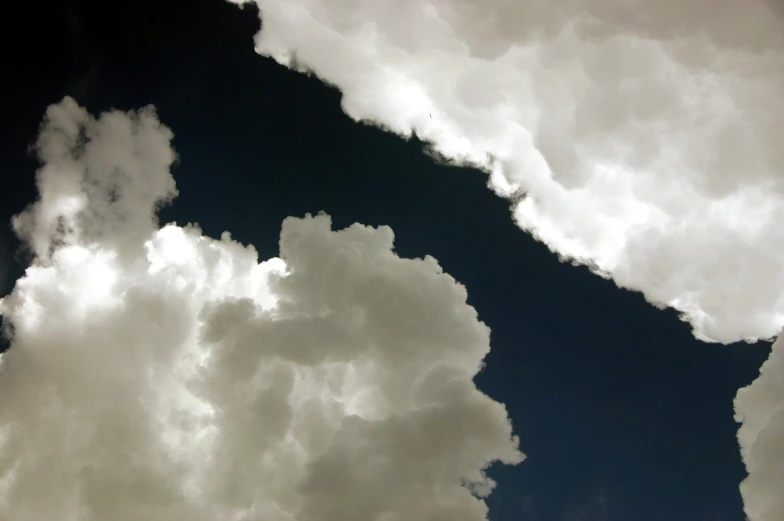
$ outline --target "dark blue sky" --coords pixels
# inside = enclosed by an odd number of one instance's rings
[[[708,345],[697,342],[673,312],[657,310],[642,298],[580,268],[559,262],[556,256],[513,225],[506,202],[489,192],[482,172],[436,165],[423,153],[421,145],[353,122],[340,112],[340,94],[309,77],[289,71],[254,54],[252,38],[258,27],[255,10],[241,10],[219,0],[176,0],[162,10],[153,3],[45,2],[26,7],[28,16],[18,17],[22,36],[10,43],[5,83],[9,90],[2,107],[0,210],[4,223],[33,198],[34,160],[25,154],[47,105],[69,94],[93,113],[113,107],[127,110],[153,103],[162,121],[175,132],[174,145],[181,159],[173,172],[181,193],[174,206],[162,211],[162,221],[198,222],[210,236],[229,229],[236,239],[255,244],[263,258],[275,256],[282,218],[325,210],[338,228],[355,222],[392,226],[400,256],[434,255],[451,275],[468,287],[469,300],[492,330],[492,351],[478,382],[484,391],[507,405],[527,459],[520,467],[494,470],[500,486],[490,500],[492,521],[742,521],[738,484],[745,474],[736,445],[732,401],[737,388],[752,381],[767,353],[767,345]],[[25,261],[19,254],[0,285],[5,295]],[[0,242],[0,255],[10,260],[16,247],[5,225]]]

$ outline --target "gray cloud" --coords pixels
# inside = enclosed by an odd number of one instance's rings
[[[784,519],[784,500],[782,496],[782,483],[784,483],[784,445],[782,441],[784,430],[784,337],[780,337],[773,345],[770,357],[762,366],[759,377],[750,385],[740,390],[735,399],[736,420],[743,423],[738,435],[744,462],[750,475],[741,485],[741,492],[744,498],[748,517],[752,520],[771,520]]]
[[[489,350],[489,331],[466,301],[466,289],[443,271],[434,258],[404,259],[394,254],[392,230],[357,225],[335,232],[327,215],[283,221],[279,256],[260,263],[253,247],[239,244],[226,233],[218,240],[203,236],[197,225],[157,227],[154,210],[177,194],[169,168],[175,157],[170,145],[172,135],[149,108],[136,113],[109,112],[95,119],[69,98],[49,109],[37,146],[43,165],[38,176],[40,199],[13,222],[36,255],[32,266],[0,305],[0,314],[13,325],[12,347],[0,360],[0,517],[22,521],[46,519],[90,520],[255,519],[290,521],[413,520],[485,520],[487,509],[483,499],[495,485],[483,472],[495,460],[514,465],[523,459],[504,407],[479,391],[472,382]]]

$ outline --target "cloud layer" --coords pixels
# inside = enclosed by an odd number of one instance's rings
[[[719,342],[773,338],[784,325],[784,146],[784,10],[779,0],[575,0],[488,1],[456,0],[228,0],[237,4],[256,3],[263,23],[256,39],[256,51],[289,67],[313,73],[343,92],[342,107],[350,117],[405,136],[414,134],[429,142],[433,155],[450,163],[470,163],[489,172],[489,187],[510,200],[515,221],[566,260],[584,264],[626,288],[641,291],[653,304],[678,309],[700,340]],[[784,437],[780,419],[781,396],[769,382],[782,380],[784,371],[774,352],[761,379],[753,386],[755,401],[738,397],[738,416],[746,422],[740,436],[751,477],[741,489],[752,521],[780,521],[784,498],[764,492],[777,485],[764,462],[782,464]]]
[[[392,230],[358,225],[334,232],[328,215],[284,220],[279,257],[260,263],[254,247],[241,245],[226,233],[218,240],[203,236],[197,226],[156,225],[155,210],[177,194],[169,169],[175,158],[169,130],[159,123],[152,108],[133,113],[108,112],[95,119],[69,98],[49,108],[36,148],[44,165],[37,175],[40,199],[13,222],[35,254],[35,261],[0,307],[14,341],[0,362],[0,518],[19,520],[206,520],[334,521],[485,520],[487,509],[483,499],[494,487],[483,471],[494,461],[513,464],[522,460],[505,408],[476,389],[473,381],[489,348],[489,331],[466,301],[466,290],[440,268],[435,258],[403,259],[394,254]]]

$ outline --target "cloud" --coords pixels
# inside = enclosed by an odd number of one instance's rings
[[[568,1],[534,0],[525,2],[452,0],[228,0],[236,4],[256,3],[263,25],[255,40],[257,52],[289,67],[313,73],[342,92],[342,107],[350,117],[404,136],[416,135],[429,143],[432,153],[447,162],[477,166],[489,173],[489,187],[510,200],[515,221],[565,260],[586,265],[625,288],[641,291],[652,304],[677,308],[700,340],[719,342],[771,339],[784,327],[784,189],[782,136],[784,132],[784,10],[779,0],[584,0]],[[762,514],[754,489],[770,477],[763,473],[744,484],[747,511],[754,521],[780,521]],[[739,418],[773,419],[774,400],[761,415],[760,406],[738,399]],[[755,443],[752,429],[743,429],[744,452]],[[767,378],[781,378],[781,366],[769,361]],[[751,387],[763,394],[769,386],[758,383]],[[784,443],[781,434],[763,443]]]
[[[359,225],[333,232],[328,215],[284,220],[278,257],[260,263],[255,248],[237,243],[227,232],[218,240],[203,236],[198,226],[157,225],[156,208],[174,198],[172,134],[149,108],[130,113],[111,111],[95,119],[68,97],[48,110],[36,148],[44,165],[37,175],[40,199],[14,221],[15,228],[36,255],[32,265],[0,305],[13,344],[0,360],[0,518],[19,520],[239,520],[322,521],[485,520],[487,510],[483,499],[495,485],[483,472],[495,460],[514,465],[523,459],[504,407],[476,389],[473,380],[489,350],[489,331],[466,301],[466,289],[442,271],[435,258],[402,259],[393,252],[393,230]]]
[[[784,519],[784,499],[782,499],[782,485],[784,481],[784,444],[782,440],[784,429],[784,335],[773,344],[771,356],[762,366],[759,377],[750,385],[740,390],[735,398],[736,418],[742,425],[738,435],[744,462],[749,472],[749,477],[741,484],[741,490],[746,506],[747,514],[751,520],[777,520]]]
[[[778,138],[784,131],[784,22],[775,2],[738,0],[678,2],[597,1],[553,2],[386,1],[257,0],[264,26],[255,39],[257,51],[289,66],[308,70],[341,89],[346,114],[404,135],[416,134],[432,143],[433,150],[451,161],[472,163],[491,171],[490,185],[500,193],[527,196],[514,202],[514,219],[558,254],[594,267],[625,287],[641,291],[653,302],[681,309],[701,338],[724,342],[775,336],[784,324],[784,305],[779,288],[784,287],[784,262],[777,246],[784,238],[780,223],[784,215],[784,181],[779,173],[784,157]]]

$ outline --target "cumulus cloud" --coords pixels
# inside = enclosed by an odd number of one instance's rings
[[[228,0],[237,4],[256,3],[263,23],[255,41],[257,52],[291,68],[311,72],[343,92],[342,105],[348,116],[408,137],[414,134],[428,142],[433,154],[448,162],[473,164],[489,173],[489,187],[510,200],[515,221],[565,260],[585,265],[623,287],[640,291],[655,305],[677,308],[700,340],[719,342],[773,338],[784,325],[784,146],[784,10],[779,0],[531,0],[526,2],[455,0]],[[743,485],[747,509],[754,521],[778,521],[780,517],[765,517],[752,490],[766,475]],[[738,399],[739,417],[749,419],[760,406]],[[747,451],[757,429],[748,428],[743,443]],[[758,421],[768,421],[775,400],[762,401],[770,406]],[[783,371],[775,362],[768,363],[767,372]],[[763,445],[784,443],[782,434]]]
[[[346,114],[406,136],[415,133],[432,144],[433,151],[450,161],[471,163],[489,170],[491,188],[512,198],[515,220],[561,256],[590,266],[625,287],[641,291],[653,302],[679,308],[700,338],[721,341],[774,337],[784,323],[784,261],[778,247],[784,237],[784,181],[780,174],[784,153],[778,138],[784,134],[784,24],[778,3],[764,0],[626,1],[607,0],[506,2],[457,0],[405,1],[257,0],[264,26],[255,39],[257,51],[289,66],[311,71],[342,91]]]
[[[44,165],[37,176],[40,199],[14,220],[14,227],[36,256],[32,265],[0,305],[13,345],[0,362],[0,518],[18,520],[206,520],[334,521],[485,520],[488,511],[483,499],[495,485],[483,471],[495,461],[512,464],[523,460],[504,407],[479,391],[472,382],[489,350],[489,331],[466,301],[466,289],[444,272],[434,258],[404,259],[394,254],[392,230],[358,225],[334,232],[328,215],[284,220],[278,257],[260,263],[255,248],[237,243],[227,232],[218,240],[203,236],[198,226],[157,225],[156,209],[177,195],[170,168],[175,156],[170,144],[172,134],[149,108],[131,113],[113,111],[94,118],[69,98],[49,108],[36,149]]]

